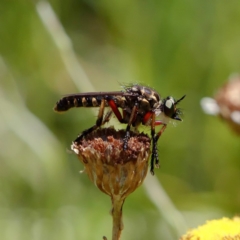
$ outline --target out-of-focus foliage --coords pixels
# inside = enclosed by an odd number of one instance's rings
[[[56,101],[64,94],[83,91],[104,91],[119,90],[122,83],[139,82],[153,87],[163,96],[172,95],[178,98],[184,94],[188,95],[181,104],[184,114],[182,123],[169,126],[159,141],[159,151],[161,166],[154,177],[160,181],[163,187],[189,227],[194,227],[208,219],[239,214],[240,204],[240,139],[230,131],[220,119],[204,115],[199,104],[201,97],[211,96],[225,81],[232,72],[240,72],[240,1],[112,1],[106,0],[64,1],[54,0],[49,3],[60,22],[67,38],[63,40],[61,35],[56,35],[59,29],[45,17],[46,23],[41,19],[39,11],[44,12],[44,2],[32,1],[2,0],[0,4],[0,175],[0,239],[84,239],[100,239],[104,234],[110,239],[111,234],[110,199],[101,193],[90,183],[85,174],[78,174],[82,167],[75,156],[67,151],[77,134],[94,123],[96,112],[88,109],[74,109],[63,115],[55,114],[52,109]],[[164,214],[158,211],[145,189],[153,186],[145,185],[132,194],[127,200],[124,206],[124,224],[123,239],[176,239],[180,236],[163,216],[172,213],[166,208]],[[52,30],[48,31],[48,22]]]

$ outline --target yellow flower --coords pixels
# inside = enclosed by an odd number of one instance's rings
[[[185,235],[180,238],[180,240],[240,240],[240,217],[236,217],[232,219],[227,218],[223,218],[218,220],[213,220],[209,221],[208,220],[206,224],[195,229],[189,230]]]

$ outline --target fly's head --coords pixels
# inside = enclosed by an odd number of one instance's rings
[[[161,109],[165,116],[171,119],[178,120],[178,121],[182,121],[182,119],[180,117],[181,113],[182,113],[180,109],[178,107],[177,109],[177,104],[182,100],[184,99],[186,95],[177,100],[176,101],[173,97],[169,96],[166,98],[162,100]]]

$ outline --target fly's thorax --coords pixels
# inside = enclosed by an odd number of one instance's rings
[[[115,96],[114,99],[114,101],[117,106],[118,107],[124,109],[126,108],[126,98],[123,96]]]
[[[148,100],[144,98],[140,98],[138,102],[138,108],[140,112],[144,113],[151,110],[152,108],[149,101]]]
[[[138,85],[134,85],[126,89],[126,92],[135,95],[137,95],[139,99],[145,99],[150,102],[151,107],[152,106],[156,103],[160,101],[160,96],[156,91],[151,88],[143,86]]]

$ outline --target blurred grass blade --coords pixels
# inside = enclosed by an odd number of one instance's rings
[[[175,232],[177,237],[181,236],[188,228],[184,218],[181,213],[177,210],[173,203],[161,185],[161,184],[156,177],[151,177],[153,176],[148,175],[143,185],[145,189],[150,200],[154,203],[158,210],[169,225],[174,232]]]
[[[59,51],[66,68],[68,72],[79,91],[86,92],[90,91],[94,91],[94,88],[80,64],[77,58],[73,48],[71,40],[66,33],[62,25],[58,19],[55,13],[50,4],[46,1],[39,1],[36,6],[36,9],[39,16],[46,29],[51,36],[55,44]]]
[[[6,86],[4,86],[4,82],[0,82],[1,86],[0,93],[0,125],[5,132],[10,130],[19,137],[22,141],[26,143],[36,156],[40,159],[43,164],[49,175],[53,172],[57,172],[55,168],[61,166],[61,161],[59,161],[61,152],[61,145],[57,139],[41,120],[37,118],[34,114],[29,111],[17,89],[15,82],[2,58],[0,56],[0,65],[1,79],[6,79],[7,81],[8,88],[11,88],[11,95],[8,90]],[[15,141],[12,147],[16,144]],[[10,151],[14,151],[14,147],[13,149]],[[3,130],[1,131],[3,134]]]

